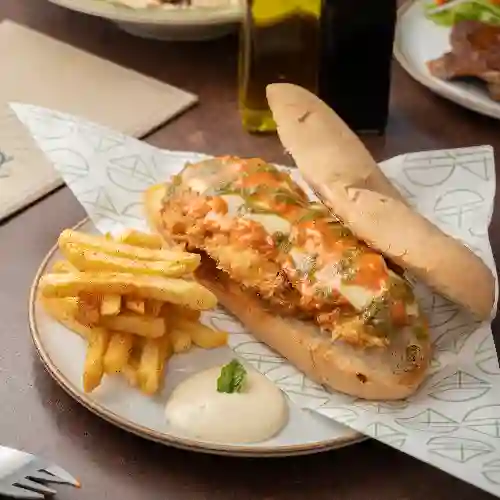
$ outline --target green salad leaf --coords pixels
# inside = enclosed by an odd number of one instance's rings
[[[483,23],[500,25],[500,4],[495,4],[488,0],[452,0],[446,4],[439,6],[433,2],[425,3],[424,8],[426,17],[439,25],[448,27],[452,26],[460,21],[467,20],[475,20]]]

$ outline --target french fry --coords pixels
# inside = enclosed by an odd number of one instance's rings
[[[69,244],[75,244],[81,247],[97,250],[104,253],[118,257],[131,258],[135,260],[154,261],[164,261],[181,263],[186,265],[192,271],[198,267],[201,259],[199,255],[186,252],[163,249],[156,249],[144,248],[109,240],[102,236],[91,235],[68,229],[61,233],[58,240],[58,244],[60,249]]]
[[[199,320],[201,314],[199,310],[195,310],[180,305],[172,304],[164,304],[162,311],[162,315],[166,318],[168,318],[175,322],[177,318],[182,319],[182,318],[190,320],[195,321]]]
[[[106,294],[101,297],[100,312],[100,316],[114,316],[119,314],[121,310],[121,296],[117,294]]]
[[[171,247],[158,235],[130,229],[115,237],[108,233],[102,236],[89,235],[72,230],[64,230],[58,239],[59,248],[65,259],[54,262],[51,272],[41,277],[38,286],[38,300],[51,317],[87,341],[87,349],[82,377],[84,392],[90,392],[100,385],[104,375],[119,375],[131,386],[148,395],[155,395],[160,389],[166,364],[173,354],[187,351],[194,345],[206,348],[216,347],[227,343],[227,333],[214,331],[199,323],[200,311],[213,308],[217,303],[217,297],[194,279],[193,271],[200,265],[200,255],[187,253],[183,247]]]
[[[161,249],[163,245],[163,239],[158,235],[149,233],[145,233],[134,229],[127,229],[116,238],[116,241],[130,245],[142,247],[152,249]]]
[[[90,338],[93,328],[80,324],[75,318],[78,308],[78,299],[75,297],[67,297],[59,299],[49,299],[51,298],[39,297],[45,310],[52,318],[59,322],[67,328],[77,334],[81,337],[88,340]]]
[[[129,310],[136,313],[141,315],[145,314],[145,304],[144,300],[128,298],[126,298],[125,301],[125,307]]]
[[[130,386],[134,387],[138,387],[139,384],[138,379],[138,369],[140,360],[142,353],[142,347],[144,343],[144,337],[133,336],[133,343],[131,351],[126,365],[122,367],[121,374],[125,379]]]
[[[83,380],[83,387],[85,392],[91,392],[100,385],[104,372],[104,365],[103,361],[109,341],[109,332],[103,329],[93,329],[89,341],[84,365]]]
[[[177,327],[173,327],[168,333],[172,347],[174,353],[180,353],[188,351],[192,345],[192,340],[190,334],[190,332]]]
[[[175,326],[184,331],[189,335],[193,343],[197,346],[206,349],[210,349],[226,345],[228,340],[228,336],[227,332],[212,329],[205,325],[199,322],[185,321],[181,321],[175,325]]]
[[[160,342],[162,354],[160,361],[160,367],[159,369],[161,376],[163,375],[167,362],[172,356],[174,354],[172,346],[171,341],[168,335],[162,337]]]
[[[53,273],[63,273],[78,272],[78,271],[72,264],[68,262],[63,260],[59,260],[54,263],[51,269],[52,274]]]
[[[123,313],[116,316],[102,316],[99,321],[99,325],[113,331],[125,332],[150,338],[158,338],[166,334],[165,319],[163,318],[157,318],[144,315],[138,315]]]
[[[160,261],[136,260],[130,257],[124,257],[108,254],[97,249],[84,247],[74,243],[66,243],[59,248],[66,258],[74,267],[80,271],[94,271],[121,272],[135,274],[142,274],[177,278],[190,273],[193,269],[193,264],[175,261]]]
[[[89,293],[85,293],[78,294],[78,307],[75,319],[82,324],[88,326],[97,325],[99,321],[100,315],[100,297]]]
[[[150,395],[154,394],[159,390],[166,358],[170,355],[168,348],[168,338],[166,337],[158,339],[148,339],[143,346],[137,374],[139,385],[143,393]]]
[[[112,332],[110,338],[104,359],[104,373],[111,374],[119,373],[127,363],[133,347],[133,338],[132,334],[121,332]]]
[[[98,295],[110,294],[131,295],[137,298],[157,300],[185,306],[194,310],[203,310],[215,307],[218,301],[214,294],[197,282],[180,279],[167,278],[156,276],[136,275],[124,273],[86,272],[84,273],[46,274],[39,280],[39,287],[42,294],[47,297],[56,298],[68,296],[75,296],[85,292]]]
[[[153,299],[148,299],[145,303],[145,314],[147,314],[154,317],[157,317],[161,315],[164,304],[163,302]]]
[[[123,366],[120,373],[121,373],[129,385],[133,387],[137,387],[138,385],[138,381],[137,366],[132,365],[134,364],[127,363],[127,364]]]

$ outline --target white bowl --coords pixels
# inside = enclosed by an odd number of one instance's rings
[[[171,6],[167,8],[156,8],[134,9],[104,0],[49,0],[50,2],[75,11],[107,19],[117,24],[120,28],[129,33],[139,37],[173,41],[190,41],[212,39],[225,35],[235,30],[243,18],[244,12],[244,0],[226,0],[227,5],[216,7],[203,7],[193,6],[187,7]]]

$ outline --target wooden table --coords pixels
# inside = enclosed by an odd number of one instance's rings
[[[38,265],[62,229],[73,225],[83,218],[84,211],[67,189],[61,189],[0,226],[0,317],[2,322],[0,360],[0,443],[52,457],[82,480],[84,487],[81,491],[60,488],[59,499],[112,499],[227,500],[231,499],[301,500],[308,497],[318,500],[415,500],[426,499],[485,500],[493,497],[444,473],[379,443],[370,441],[341,450],[308,457],[284,459],[229,459],[185,452],[151,443],[123,432],[93,415],[67,396],[46,373],[32,348],[27,319],[28,291]],[[8,17],[116,62],[199,94],[200,105],[151,135],[147,141],[164,148],[245,155],[260,155],[269,160],[287,162],[276,137],[254,137],[242,132],[236,111],[236,41],[234,37],[198,44],[166,44],[132,38],[104,21],[71,13],[40,0],[3,0],[0,4],[0,19]],[[385,138],[369,138],[366,142],[377,159],[383,159],[399,153],[427,149],[489,144],[500,150],[499,122],[479,116],[437,97],[413,81],[395,64],[390,123]],[[500,250],[500,216],[496,214],[491,232],[495,250]]]

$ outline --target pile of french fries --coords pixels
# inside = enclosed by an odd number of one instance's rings
[[[50,272],[44,275],[39,282],[39,299],[48,314],[86,340],[88,345],[83,370],[83,389],[89,393],[100,385],[105,374],[123,376],[130,385],[149,395],[157,393],[161,387],[167,360],[174,354],[188,351],[193,345],[208,349],[227,344],[227,333],[210,329],[199,321],[201,311],[215,307],[217,300],[213,294],[194,280],[192,274],[201,261],[199,255],[173,249],[164,248],[162,239],[158,236],[130,229],[117,237],[91,235],[72,230],[64,230],[58,240],[58,246],[65,259],[55,262]]]

